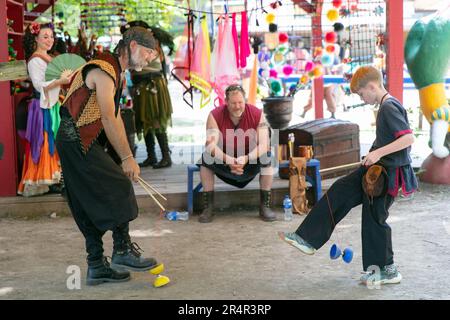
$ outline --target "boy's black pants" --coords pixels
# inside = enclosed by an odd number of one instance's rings
[[[386,222],[389,214],[388,210],[395,198],[387,194],[384,196],[373,199],[373,203],[371,204],[368,197],[364,192],[362,188],[362,178],[367,169],[363,167],[361,167],[348,175],[336,181],[327,192],[312,209],[303,222],[295,232],[315,248],[319,250],[329,239],[334,229],[334,225],[330,213],[330,207],[336,224],[345,217],[350,210],[358,205],[362,204],[362,258],[364,272],[370,266],[375,265],[381,268],[385,266],[393,263],[393,254],[391,236],[391,228]],[[340,246],[346,246],[343,242]],[[329,203],[327,200],[328,195]]]

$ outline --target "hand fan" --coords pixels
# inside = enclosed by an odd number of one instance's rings
[[[67,54],[62,54],[52,59],[52,61],[48,64],[45,75],[46,81],[49,81],[55,79],[59,79],[64,71],[69,70],[72,72],[83,66],[86,62],[83,58],[75,54],[71,54],[65,53]]]

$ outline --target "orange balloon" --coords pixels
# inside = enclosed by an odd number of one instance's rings
[[[326,47],[326,51],[329,53],[334,53],[335,51],[335,46],[333,45],[327,45]]]
[[[304,84],[308,83],[309,79],[309,78],[306,74],[304,75],[300,78],[300,82],[303,84]]]
[[[335,9],[330,9],[327,13],[327,17],[330,21],[334,22],[334,21],[338,20],[339,16],[339,14],[337,10]]]
[[[315,66],[315,67],[312,72],[313,72],[314,77],[319,77],[323,75],[323,67],[319,65]]]

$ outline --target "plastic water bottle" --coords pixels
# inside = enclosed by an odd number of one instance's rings
[[[286,221],[290,221],[293,219],[292,204],[291,200],[289,197],[289,195],[285,195],[285,197],[283,201],[284,215],[284,220]]]
[[[189,213],[186,211],[180,212],[176,211],[172,211],[165,214],[166,218],[171,221],[175,221],[180,220],[185,221],[189,219]]]

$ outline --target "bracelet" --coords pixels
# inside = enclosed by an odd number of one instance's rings
[[[121,159],[122,163],[123,162],[128,159],[133,157],[133,155],[131,154]]]

